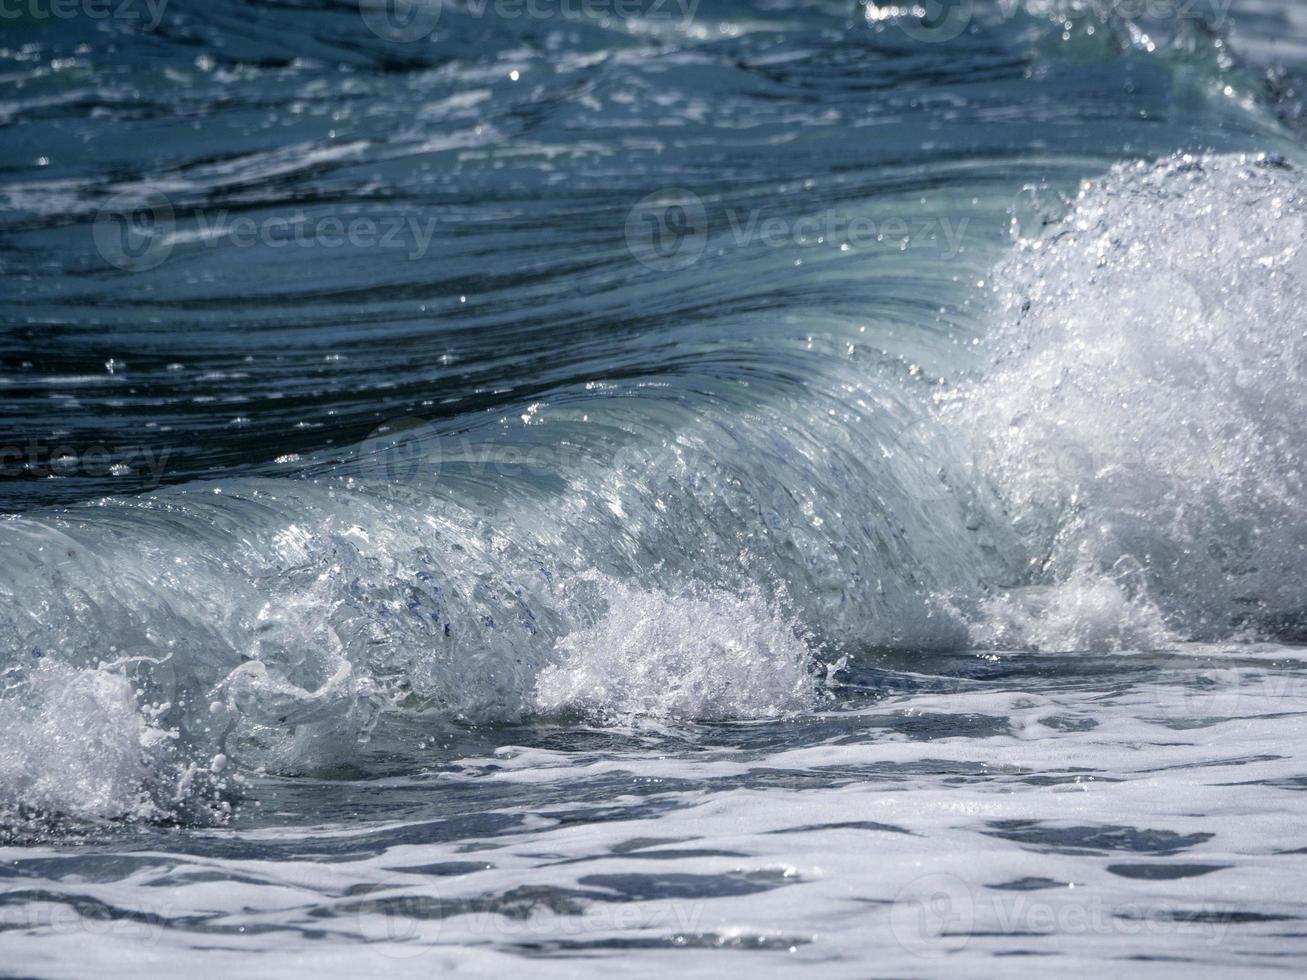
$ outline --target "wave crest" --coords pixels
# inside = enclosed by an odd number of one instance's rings
[[[1221,636],[1251,624],[1278,631],[1300,630],[1306,608],[1300,584],[1307,550],[1307,492],[1301,447],[1307,443],[1307,403],[1300,385],[1307,370],[1307,253],[1307,200],[1300,175],[1276,156],[1184,156],[1117,167],[1101,180],[1084,183],[1068,214],[1038,238],[1022,242],[995,275],[1002,314],[992,341],[998,355],[986,377],[959,390],[948,411],[952,422],[974,436],[984,471],[998,488],[1031,554],[1036,585],[1068,584],[1085,571],[1106,576],[1124,562],[1137,566],[1169,628],[1190,639]]]

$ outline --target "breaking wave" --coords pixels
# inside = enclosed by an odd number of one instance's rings
[[[1302,609],[1305,406],[1299,385],[1306,355],[1302,182],[1279,158],[1182,157],[1121,167],[1083,186],[1064,217],[1019,243],[995,273],[990,368],[926,386],[937,409],[921,415],[900,391],[913,380],[849,356],[811,355],[803,398],[781,388],[733,399],[713,390],[694,400],[648,388],[638,413],[620,389],[547,400],[456,438],[428,424],[396,425],[337,460],[309,460],[296,478],[240,478],[12,519],[4,523],[3,642],[15,672],[0,779],[9,800],[93,814],[174,812],[199,771],[213,801],[231,768],[297,772],[347,758],[386,712],[426,712],[474,724],[541,713],[716,719],[773,716],[809,705],[817,666],[857,647],[1154,648],[1183,640],[1298,631]],[[90,738],[64,740],[62,719],[74,716]]]
[[[1088,144],[1121,122],[1081,108],[1074,140],[1015,151],[997,122],[1043,71],[1048,89],[1021,124],[1061,123],[1085,76],[1130,93],[1132,153],[1154,157],[1203,131],[1219,146],[1255,144],[1273,126],[1219,38],[1196,23],[1173,24],[1174,39],[1080,4],[983,4],[958,42],[984,71],[994,97],[968,105],[955,51],[908,34],[915,8],[835,5],[778,61],[768,26],[751,7],[725,4],[703,47],[699,25],[606,23],[575,27],[594,51],[562,60],[534,24],[490,26],[451,6],[439,34],[397,64],[393,46],[359,33],[355,5],[278,6],[252,25],[239,5],[200,5],[168,13],[157,44],[159,113],[271,106],[250,132],[282,134],[219,160],[171,147],[163,186],[176,209],[176,267],[97,281],[133,325],[131,357],[94,376],[62,349],[41,377],[16,374],[14,406],[45,425],[44,394],[61,398],[57,427],[83,416],[162,421],[179,434],[176,485],[57,509],[34,507],[0,521],[1,802],[6,814],[224,821],[246,772],[297,773],[349,763],[390,717],[475,726],[573,714],[601,723],[644,718],[717,721],[793,715],[817,704],[823,669],[869,650],[1150,650],[1193,640],[1302,636],[1307,352],[1303,177],[1279,156],[1181,156],[1117,166],[1063,199],[1056,177],[1104,170]],[[736,134],[770,113],[778,90],[799,104],[814,90],[829,113],[766,123],[756,139],[786,151],[801,126],[819,174],[771,185],[774,213],[790,223],[812,210],[913,217],[954,232],[945,262],[893,243],[862,257],[820,240],[786,250],[730,242],[736,216],[766,191],[745,144],[715,184],[669,151],[684,132],[635,122],[675,115]],[[278,250],[276,275],[236,262],[258,300],[241,309],[189,211],[382,201],[394,184],[457,231],[422,243],[437,251],[401,271],[378,249],[337,264]],[[7,254],[36,324],[54,295],[75,308],[87,270],[49,287],[35,274],[108,197],[157,190],[129,148],[82,181],[38,175],[6,187],[8,229],[31,237]],[[620,232],[650,181],[691,182],[715,228],[701,263],[672,278],[629,263]],[[314,121],[378,92],[345,140],[321,145]],[[142,111],[131,93],[74,89],[66,97],[108,115]],[[29,93],[0,108],[5,120],[39,122],[59,104]],[[148,364],[158,327],[184,339],[182,361]],[[913,132],[904,145],[847,139],[853,123]],[[520,279],[484,275],[509,241],[529,266]],[[229,38],[230,65],[196,58],[193,37]],[[582,299],[522,320],[559,281]],[[334,450],[317,415],[347,418],[355,434]],[[423,419],[397,414],[437,388],[449,395]],[[240,362],[228,351],[271,333],[282,342]],[[75,63],[93,36],[44,41]],[[1053,175],[1011,199],[1013,169]],[[604,148],[564,168],[580,131]],[[670,64],[693,68],[690,88],[665,92]],[[636,154],[635,181],[620,186],[617,150]],[[537,209],[530,180],[569,192]],[[379,406],[398,415],[365,440]],[[82,327],[105,333],[98,298]],[[873,83],[894,97],[869,111]],[[165,460],[149,455],[153,486]]]
[[[1170,640],[1223,638],[1244,630],[1299,635],[1307,605],[1301,583],[1307,549],[1303,447],[1307,442],[1307,403],[1300,384],[1307,367],[1307,265],[1303,184],[1300,174],[1279,157],[1182,157],[1118,166],[1103,179],[1084,183],[1064,218],[1019,244],[995,275],[1000,312],[990,342],[997,355],[982,379],[959,387],[943,414],[975,439],[977,472],[993,481],[1029,553],[1035,590],[1028,609],[1011,597],[992,601],[977,635],[1004,644],[1021,637],[1041,647],[1158,646]]]

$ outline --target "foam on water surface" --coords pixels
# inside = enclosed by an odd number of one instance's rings
[[[1154,977],[1292,969],[1301,943],[1305,692],[1301,626],[1303,185],[1288,82],[1232,58],[1220,22],[1131,17],[1095,4],[983,3],[949,44],[915,6],[730,3],[687,23],[506,20],[445,4],[435,33],[402,49],[360,29],[356,8],[175,4],[145,45],[121,23],[31,24],[32,42],[0,49],[15,91],[0,113],[42,143],[6,142],[4,267],[18,297],[0,371],[0,399],[21,429],[112,447],[106,473],[24,470],[1,528],[0,945],[24,973],[71,976],[223,970],[273,975],[614,972],[1013,975],[1126,969]],[[291,207],[322,217],[438,219],[431,240],[404,249],[238,246],[212,225],[216,210],[274,220]],[[158,269],[104,270],[87,224],[121,191],[169,195],[176,227]],[[640,203],[659,186],[703,210],[689,263],[640,248]],[[1256,38],[1294,21],[1257,0]],[[136,474],[149,493],[88,500]],[[879,236],[850,242],[848,218],[874,219]]]
[[[1046,973],[1049,957],[1073,972],[1122,955],[1144,976],[1278,964],[1307,905],[1296,869],[1306,843],[1297,814],[1306,708],[1299,650],[1263,646],[1239,656],[1196,647],[1162,659],[1079,657],[1074,670],[1052,670],[1066,657],[1008,657],[1016,682],[965,656],[872,703],[837,685],[842,709],[811,714],[760,755],[757,725],[658,726],[550,733],[528,727],[494,733],[460,751],[455,763],[378,782],[375,802],[406,800],[407,816],[364,826],[329,802],[346,784],[303,785],[319,816],[307,829],[262,820],[196,840],[193,853],[161,853],[156,838],[73,856],[45,847],[4,850],[12,881],[42,881],[40,898],[7,908],[11,949],[54,973],[66,972],[72,952],[49,939],[93,913],[96,941],[76,954],[83,968],[120,973],[144,950],[160,969],[185,962],[193,930],[202,930],[216,962],[238,964],[257,954],[270,972],[302,968],[325,943],[340,956],[324,970],[379,968],[404,976],[434,969],[493,970],[529,955],[545,976],[575,971],[577,954],[641,973],[675,954],[679,970],[693,976],[719,975],[724,963],[771,971],[819,965],[836,976],[865,976],[869,953],[883,972],[905,974],[997,968],[1020,975]],[[286,806],[298,790],[285,779],[260,786],[265,806]]]

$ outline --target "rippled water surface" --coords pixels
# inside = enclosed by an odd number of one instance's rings
[[[877,2],[351,3],[344,0],[131,0],[109,10],[88,0],[76,8],[20,3],[0,23],[0,547],[0,949],[17,975],[496,973],[823,971],[841,975],[1230,974],[1295,970],[1305,946],[1306,637],[1307,207],[1301,89],[1307,70],[1307,17],[1291,2],[971,2],[920,9]]]

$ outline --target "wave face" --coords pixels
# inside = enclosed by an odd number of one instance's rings
[[[941,45],[906,7],[705,5],[687,19],[507,20],[446,3],[437,31],[407,46],[362,28],[356,6],[216,3],[170,6],[155,29],[24,22],[31,44],[2,52],[17,83],[0,112],[25,142],[6,143],[3,223],[10,280],[0,401],[21,435],[0,529],[0,655],[7,670],[0,794],[12,811],[223,822],[250,779],[373,767],[372,744],[401,730],[551,720],[796,718],[822,705],[839,664],[872,651],[1149,649],[1191,640],[1300,631],[1303,302],[1301,154],[1257,71],[1233,61],[1221,34],[1189,22],[1152,26],[1089,6],[978,4],[968,28]],[[145,210],[158,221],[130,255],[103,238]],[[68,716],[88,734],[64,740]]]

